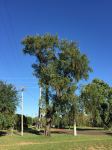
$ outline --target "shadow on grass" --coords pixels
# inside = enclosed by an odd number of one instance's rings
[[[36,131],[38,130],[31,128],[26,129],[24,131],[25,133],[29,133],[39,135],[43,134],[40,132],[42,131]]]
[[[93,131],[91,130],[95,131],[99,131],[100,129],[100,131],[105,129],[101,128],[80,128],[80,127],[76,129],[79,131],[88,131],[86,130],[90,131],[88,130]]]
[[[51,131],[52,134],[72,134],[70,132],[58,131]]]
[[[3,131],[0,131],[0,137],[3,136],[7,135],[7,132]]]
[[[107,135],[112,136],[112,132],[106,132]]]

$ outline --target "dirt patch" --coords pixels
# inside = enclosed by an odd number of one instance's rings
[[[17,144],[18,145],[32,145],[37,143],[31,142],[22,142]]]
[[[67,143],[71,142],[69,143],[76,141],[74,140],[66,140],[64,141],[60,141],[46,142],[22,142],[14,144],[8,145],[0,145],[0,147],[4,147],[17,146],[31,145],[37,145],[50,144],[63,143]]]
[[[97,150],[95,148],[91,146],[92,147],[90,147],[86,150]]]
[[[108,135],[106,134],[108,133],[103,130],[88,130],[84,129],[86,130],[79,130],[78,129],[77,134],[90,135]],[[63,129],[51,129],[51,132],[54,133],[63,134],[61,133],[69,134],[73,134],[73,130]]]

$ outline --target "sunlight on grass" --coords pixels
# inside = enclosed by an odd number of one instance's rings
[[[100,150],[102,149],[107,150],[111,150],[112,148],[112,137],[110,136],[105,136],[107,135],[101,136],[83,135],[79,135],[76,137],[72,136],[74,135],[60,134],[53,134],[52,137],[46,137],[42,135],[38,135],[25,133],[23,137],[19,136],[20,135],[15,135],[11,136],[9,135],[0,137],[0,150]]]

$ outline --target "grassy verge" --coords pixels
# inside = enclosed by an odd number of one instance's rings
[[[54,134],[50,137],[46,137],[42,135],[37,135],[33,134],[25,133],[23,137],[19,136],[20,135],[16,135],[10,136],[11,135],[1,136],[0,139],[0,150],[112,150],[112,136],[106,136],[108,135],[101,136],[83,135],[79,135],[76,137],[75,137],[71,135],[61,134]]]

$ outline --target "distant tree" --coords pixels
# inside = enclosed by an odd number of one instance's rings
[[[28,126],[32,126],[33,122],[33,118],[29,116],[25,116],[27,117],[27,122]]]
[[[81,54],[76,42],[70,42],[66,40],[60,40],[57,35],[55,36],[48,34],[46,34],[42,36],[39,35],[35,36],[28,36],[23,40],[22,44],[24,45],[23,52],[26,54],[28,54],[36,57],[36,62],[37,63],[33,64],[34,72],[35,76],[39,78],[39,81],[40,85],[44,88],[45,94],[44,92],[45,99],[46,113],[45,111],[46,121],[46,126],[45,131],[46,135],[50,135],[50,129],[52,118],[53,113],[57,111],[56,109],[60,104],[62,109],[63,108],[69,100],[75,100],[75,98],[74,93],[76,88],[74,88],[79,80],[88,78],[88,73],[92,70],[89,66],[89,62],[86,56],[86,55]]]
[[[112,88],[110,88],[106,91],[108,92],[108,96],[104,102],[100,104],[99,113],[100,111],[100,116],[102,120],[103,124],[105,128],[109,128],[112,127]]]
[[[15,129],[20,131],[21,129],[21,114],[16,114],[14,118],[14,127]],[[29,126],[28,122],[29,123],[26,116],[24,114],[23,116],[23,125],[24,129],[28,129],[28,124]]]
[[[14,117],[16,109],[18,102],[18,100],[17,91],[13,85],[5,83],[6,82],[0,81],[0,128],[2,129],[6,129],[14,126]]]
[[[91,121],[93,126],[101,126],[102,124],[107,127],[109,127],[112,121],[112,108],[111,110],[112,106],[112,89],[108,84],[103,81],[98,79],[95,79],[92,81],[93,82],[89,84],[84,87],[81,93],[81,101],[84,103],[85,109],[84,108],[85,113],[86,113],[91,116]]]

